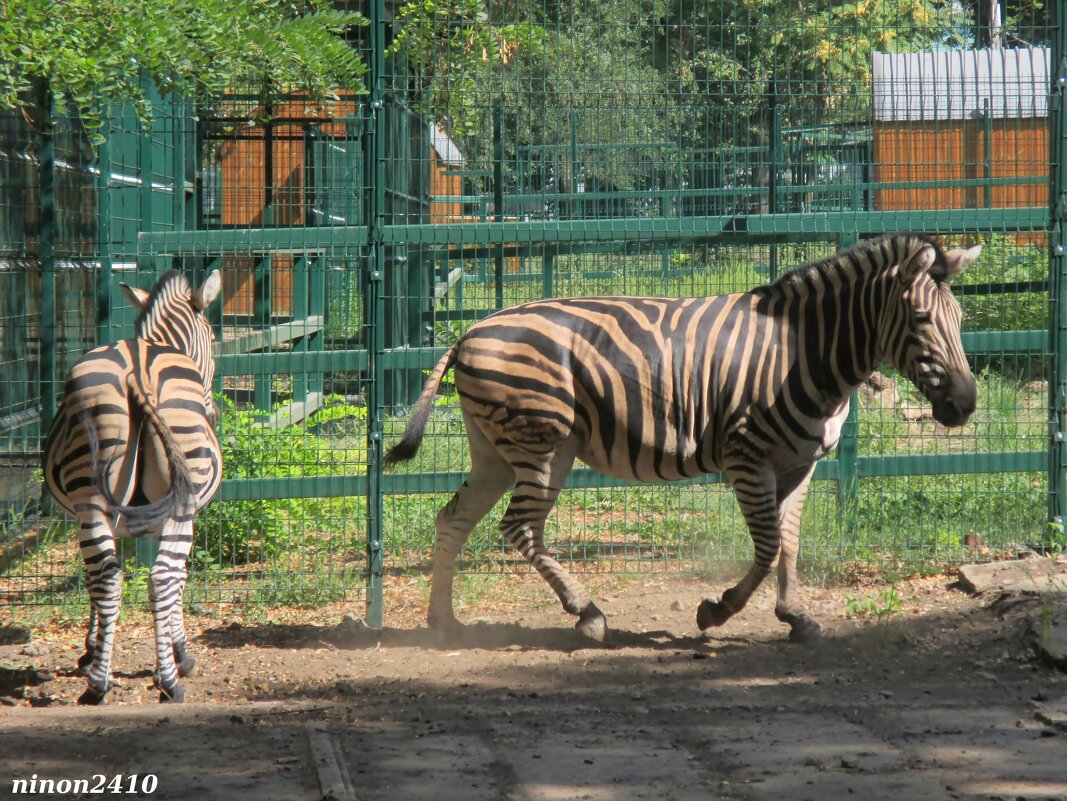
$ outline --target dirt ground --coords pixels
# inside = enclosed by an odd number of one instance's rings
[[[73,705],[85,682],[74,674],[81,626],[39,626],[30,642],[0,646],[0,793],[9,792],[14,779],[77,779],[157,776],[156,798],[274,801],[324,798],[409,801],[695,799],[895,799],[1067,799],[1067,726],[1049,710],[1067,699],[1067,672],[1038,658],[1033,646],[1043,627],[1067,622],[1065,597],[991,593],[973,598],[960,590],[951,576],[804,590],[827,635],[818,647],[791,645],[773,614],[773,589],[765,586],[745,611],[705,637],[695,630],[695,608],[703,596],[720,593],[727,583],[664,575],[589,581],[613,629],[607,648],[580,640],[536,576],[495,578],[481,600],[458,614],[473,623],[461,638],[446,641],[421,626],[421,596],[400,578],[387,585],[388,627],[375,633],[344,614],[359,609],[276,610],[257,623],[223,616],[190,618],[189,628],[200,671],[186,681],[189,703],[160,706],[151,687],[152,645],[146,617],[123,623],[114,665],[119,683],[106,707],[89,709]],[[874,608],[886,609],[890,589],[900,598],[899,610],[879,618]],[[80,795],[38,793],[36,797],[72,798]]]

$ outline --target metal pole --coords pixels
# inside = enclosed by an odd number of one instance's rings
[[[1067,104],[1064,96],[1067,91],[1067,0],[1055,2],[1055,29],[1051,57],[1053,80],[1050,95],[1051,128],[1050,149],[1050,221],[1049,225],[1050,263],[1050,348],[1051,357],[1049,391],[1048,515],[1054,533],[1061,532],[1067,515],[1067,499],[1065,495],[1065,476],[1067,472],[1067,445],[1065,441],[1064,413],[1067,408],[1064,383],[1067,377],[1067,248],[1065,237],[1067,230]]]
[[[503,152],[502,127],[502,103],[501,99],[495,99],[492,104],[493,146],[494,150],[493,165],[494,219],[497,223],[503,221]],[[495,294],[496,310],[502,309],[504,305],[503,285],[504,281],[504,268],[503,245],[501,244],[497,249],[494,259],[496,290]]]
[[[386,166],[384,160],[385,136],[384,90],[385,12],[384,0],[371,0],[369,34],[371,52],[368,75],[370,116],[364,148],[366,188],[366,220],[369,228],[368,259],[368,289],[365,300],[370,382],[367,395],[368,478],[367,485],[367,583],[366,612],[368,625],[381,626],[384,620],[383,579],[383,502],[381,490],[383,448],[382,444],[384,396],[384,344],[385,306],[383,272],[386,266],[382,227],[384,222]]]
[[[984,98],[982,118],[983,126],[983,176],[984,180],[983,197],[984,205],[987,209],[992,207],[993,194],[992,177],[992,137],[993,133],[992,118],[989,98]]]
[[[112,267],[111,248],[112,229],[111,202],[109,190],[111,171],[110,140],[106,139],[99,147],[97,162],[99,172],[96,178],[97,230],[97,243],[99,266],[96,283],[96,344],[101,345],[112,340],[111,323],[111,271]]]
[[[56,397],[57,333],[55,238],[55,159],[54,122],[52,115],[51,91],[47,93],[45,123],[43,127],[37,152],[38,162],[39,206],[38,253],[41,265],[40,379],[39,383],[41,402],[41,434],[49,430],[57,409]]]
[[[858,465],[858,410],[859,400],[857,392],[853,392],[850,397],[848,414],[842,428],[838,448],[838,506],[844,530],[848,536],[855,530],[856,512],[858,505],[859,488]],[[839,248],[845,248],[855,243],[859,239],[854,233],[842,237],[839,243]]]
[[[771,215],[779,213],[778,188],[783,155],[782,148],[782,118],[780,109],[777,102],[777,85],[776,80],[773,85],[770,101],[771,106],[770,159],[768,181],[768,210]],[[769,277],[772,282],[778,278],[778,244],[772,243],[770,247]]]

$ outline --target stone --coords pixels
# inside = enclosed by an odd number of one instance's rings
[[[991,590],[1040,593],[1058,592],[1067,594],[1067,559],[1058,558],[1038,558],[964,565],[959,568],[959,583],[964,590],[973,594],[980,594]]]
[[[1053,728],[1063,732],[1067,732],[1067,696],[1056,701],[1040,702],[1032,702],[1035,712],[1035,717],[1041,722]]]

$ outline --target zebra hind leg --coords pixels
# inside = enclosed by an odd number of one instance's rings
[[[460,627],[453,610],[453,586],[455,561],[463,545],[473,528],[492,508],[510,487],[514,479],[514,471],[471,420],[464,415],[472,460],[471,472],[461,487],[437,515],[431,591],[427,620],[430,627],[439,630],[454,630]]]
[[[176,520],[169,520],[164,524],[157,559],[150,572],[149,583],[149,596],[155,627],[157,664],[154,678],[156,687],[160,690],[160,702],[182,703],[185,699],[185,690],[179,682],[179,669],[176,657],[179,644],[173,640],[173,620],[175,608],[181,604],[186,561],[192,540],[192,510],[188,509]]]
[[[98,619],[95,607],[91,603],[89,618],[85,640],[85,653],[82,654],[77,661],[77,671],[82,675],[88,675],[88,668],[92,663],[94,657],[98,626]]]
[[[568,441],[554,454],[543,458],[544,465],[540,470],[527,452],[517,464],[515,486],[511,500],[500,524],[501,530],[507,539],[538,572],[559,597],[565,611],[580,618],[574,627],[582,635],[597,642],[604,642],[608,634],[607,618],[590,599],[585,589],[556,559],[545,547],[543,539],[545,522],[557,498],[575,457],[574,445]]]
[[[98,554],[101,558],[87,563],[87,587],[92,608],[90,620],[90,634],[95,630],[95,641],[90,644],[87,636],[87,654],[78,660],[81,671],[87,678],[87,688],[78,699],[80,705],[99,705],[104,703],[107,694],[113,686],[110,663],[115,633],[115,625],[121,604],[123,573],[114,552],[112,540],[107,550]],[[86,656],[90,656],[89,660],[82,666]]]
[[[178,592],[178,598],[171,611],[170,624],[170,632],[175,663],[176,663],[178,676],[183,678],[195,675],[197,664],[196,660],[188,651],[188,646],[184,623],[183,599],[187,576],[187,571],[183,565]]]

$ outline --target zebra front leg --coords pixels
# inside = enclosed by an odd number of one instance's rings
[[[573,450],[557,451],[546,469],[536,470],[525,461],[523,468],[516,470],[516,481],[511,500],[500,524],[501,530],[507,539],[538,572],[558,596],[565,611],[580,618],[575,627],[579,633],[597,642],[605,642],[608,631],[606,617],[590,599],[585,589],[550,553],[544,545],[543,536],[545,522],[557,498],[574,459]]]
[[[778,577],[778,597],[775,609],[776,618],[790,625],[790,640],[794,642],[817,642],[821,636],[820,625],[802,610],[796,598],[797,577],[796,565],[799,543],[799,533],[802,512],[814,467],[814,463],[805,470],[780,480],[778,488],[779,524],[781,546],[777,569]]]
[[[720,626],[745,606],[754,592],[770,572],[779,552],[780,541],[775,476],[769,465],[765,464],[754,467],[746,463],[740,463],[726,469],[753,540],[755,551],[754,561],[746,575],[733,587],[725,591],[719,601],[703,600],[697,609],[697,625],[702,631],[713,626]]]
[[[78,699],[80,705],[99,705],[104,703],[107,694],[113,686],[110,664],[115,634],[115,626],[121,604],[123,574],[111,544],[108,548],[87,559],[87,586],[92,610],[90,618],[90,634],[95,634],[95,644],[87,639],[87,655],[90,659],[81,669],[87,679],[87,688]],[[79,659],[79,667],[85,658]]]

